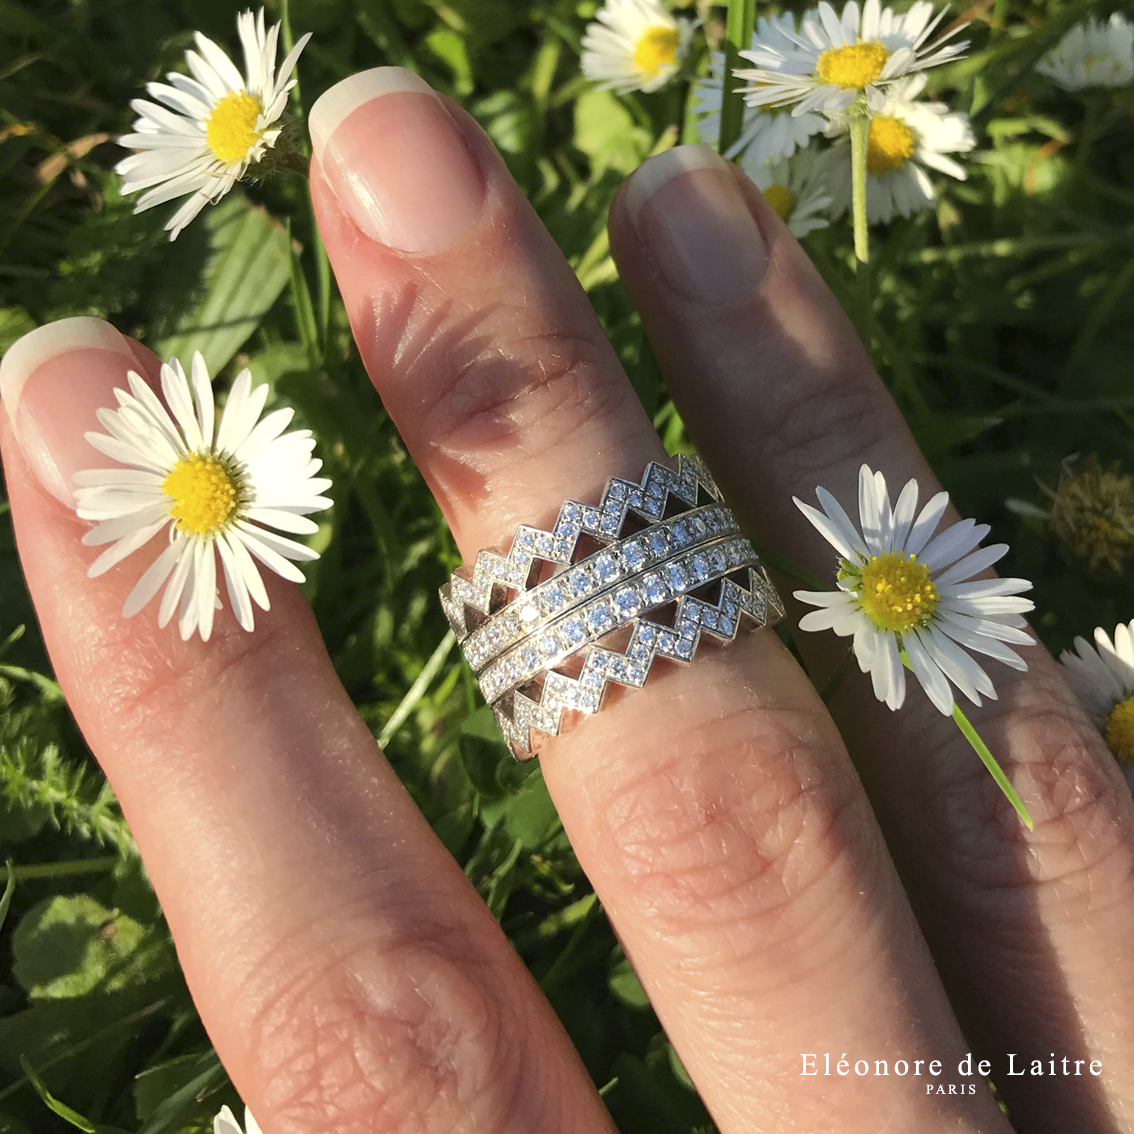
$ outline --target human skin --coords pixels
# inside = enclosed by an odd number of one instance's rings
[[[1100,1075],[996,1078],[1018,1132],[1117,1134],[1134,1126],[1134,815],[1127,783],[1041,645],[1027,651],[1028,673],[995,671],[999,699],[972,714],[1036,821],[1027,831],[952,725],[914,691],[900,714],[889,713],[854,674],[827,708],[776,635],[763,630],[654,675],[542,749],[542,770],[570,838],[666,1030],[722,1132],[1005,1132],[1010,1126],[978,1078],[974,1094],[934,1096],[917,1076],[801,1075],[801,1056],[942,1063],[946,1076],[970,1050],[1003,1072],[1008,1057],[1098,1061]],[[120,607],[146,563],[129,561],[94,582],[67,486],[71,473],[93,462],[82,433],[132,368],[155,380],[158,360],[103,322],[74,319],[39,329],[10,351],[0,370],[0,440],[21,557],[57,675],[83,732],[118,793],[167,916],[196,1004],[226,1067],[267,1134],[593,1133],[612,1129],[598,1096],[550,1009],[485,907],[412,804],[334,675],[309,610],[293,584],[270,581],[272,607],[249,636],[223,611],[212,641],[183,643],[146,613],[125,622]],[[547,525],[564,499],[595,499],[611,475],[635,477],[664,451],[572,273],[478,126],[408,72],[388,67],[344,80],[313,107],[311,194],[366,370],[447,517],[466,561],[525,523]],[[757,539],[817,574],[830,575],[832,553],[790,502],[821,484],[849,500],[864,459],[897,484],[916,476],[925,499],[938,485],[842,312],[797,244],[744,175],[699,146],[655,156],[623,186],[610,214],[611,245],[678,407],[741,520]],[[840,645],[820,638],[800,643],[817,673],[831,668]]]

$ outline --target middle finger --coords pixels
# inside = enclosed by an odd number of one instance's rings
[[[752,1114],[774,1114],[784,1129],[840,1127],[847,1134],[880,1128],[1000,1130],[1002,1121],[987,1096],[945,1100],[926,1096],[923,1078],[801,1077],[801,1053],[827,1051],[872,1060],[957,1060],[965,1051],[872,816],[831,722],[801,673],[772,634],[753,634],[726,652],[706,652],[691,669],[661,673],[548,747],[542,767],[564,823],[679,1052],[724,1131],[752,1129]],[[519,520],[546,526],[565,497],[594,501],[612,474],[636,479],[663,450],[572,275],[481,132],[408,73],[383,68],[340,83],[312,109],[313,191],[319,221],[367,368],[445,511],[466,558],[507,538]]]

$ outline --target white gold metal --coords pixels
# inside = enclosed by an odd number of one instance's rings
[[[705,632],[719,641],[733,641],[742,625],[771,626],[783,616],[783,606],[750,542],[742,536],[707,469],[697,457],[678,457],[676,470],[652,461],[639,484],[617,478],[609,483],[598,506],[568,500],[550,532],[521,525],[507,554],[482,550],[473,569],[460,568],[441,591],[442,604],[506,741],[520,760],[532,757],[542,738],[558,734],[566,713],[596,713],[610,684],[641,687],[658,657],[686,663],[692,659]],[[575,563],[576,548],[585,536],[604,546]],[[647,525],[623,534],[631,514]],[[539,578],[549,562],[556,568],[550,578]]]

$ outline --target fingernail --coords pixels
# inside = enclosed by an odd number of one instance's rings
[[[420,77],[400,67],[383,67],[356,74],[328,89],[311,108],[309,124],[314,154],[340,204],[365,234],[383,245],[408,253],[439,252],[453,243],[481,215],[485,194],[484,176],[460,129],[436,93]]]
[[[625,203],[631,218],[661,274],[673,289],[690,300],[716,304],[729,304],[747,296],[762,280],[768,262],[763,238],[727,163],[706,145],[686,145],[670,149],[650,159],[633,174],[626,187]]]
[[[26,334],[9,349],[0,363],[0,395],[25,458],[43,487],[64,504],[74,507],[73,474],[107,462],[85,439],[85,432],[100,429],[96,410],[116,407],[113,389],[127,387],[127,371],[140,368],[127,340],[110,324],[97,318],[77,317],[48,324]]]

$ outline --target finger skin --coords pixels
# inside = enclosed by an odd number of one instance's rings
[[[1122,1023],[1134,1013],[1134,822],[1129,791],[1095,729],[1086,720],[1046,650],[1026,650],[1026,676],[999,667],[991,671],[1001,699],[970,714],[1037,821],[1029,835],[950,720],[936,712],[915,687],[897,715],[872,699],[867,678],[851,675],[832,707],[894,851],[970,1037],[998,1068],[998,1083],[1021,1130],[1123,1130],[1134,1113],[1133,1041]],[[925,501],[939,487],[897,409],[876,375],[844,314],[796,242],[743,173],[731,169],[741,203],[760,225],[768,268],[761,285],[733,304],[717,304],[691,286],[675,288],[661,266],[657,224],[624,190],[611,212],[612,249],[687,425],[759,540],[822,578],[832,578],[833,552],[791,504],[793,494],[811,502],[819,484],[853,507],[860,463],[884,471],[893,490],[915,476]],[[1046,1060],[1051,1053],[1103,1063],[1101,1078],[1008,1078],[1004,1073],[1008,1051]],[[847,646],[802,635],[801,647],[822,669]],[[676,180],[656,198],[654,208],[689,211]]]
[[[958,1060],[965,1050],[841,742],[808,683],[771,633],[756,633],[726,651],[707,650],[689,670],[659,668],[645,689],[626,694],[547,748],[542,757],[544,775],[579,855],[671,1037],[722,1131],[751,1130],[753,1113],[774,1115],[783,1130],[843,1129],[1004,1130],[989,1098],[926,1098],[923,1085],[889,1078],[801,1079],[800,1052],[868,1050],[873,1058]],[[318,221],[368,372],[448,517],[465,557],[506,540],[518,522],[547,523],[565,498],[593,500],[611,474],[638,477],[661,448],[570,271],[481,132],[460,111],[450,109],[483,176],[483,212],[433,253],[402,253],[374,239],[361,225],[388,226],[387,212],[358,215],[357,182],[368,168],[414,161],[396,142],[415,93],[384,94],[339,120],[334,173],[325,156],[326,123],[316,104],[311,188]]]
[[[93,553],[79,542],[87,526],[35,483],[1,409],[0,438],[19,551],[55,670],[79,726],[116,790],[170,925],[195,1002],[228,1072],[265,1129],[287,1134],[463,1131],[600,1133],[613,1127],[558,1023],[481,900],[435,837],[383,758],[335,675],[306,602],[293,584],[268,580],[272,609],[258,618],[255,634],[241,631],[226,608],[208,644],[158,629],[152,608],[127,622],[120,617],[123,601],[145,565],[130,559],[95,582],[85,577]],[[76,385],[104,380],[107,359],[77,350],[61,358]]]

